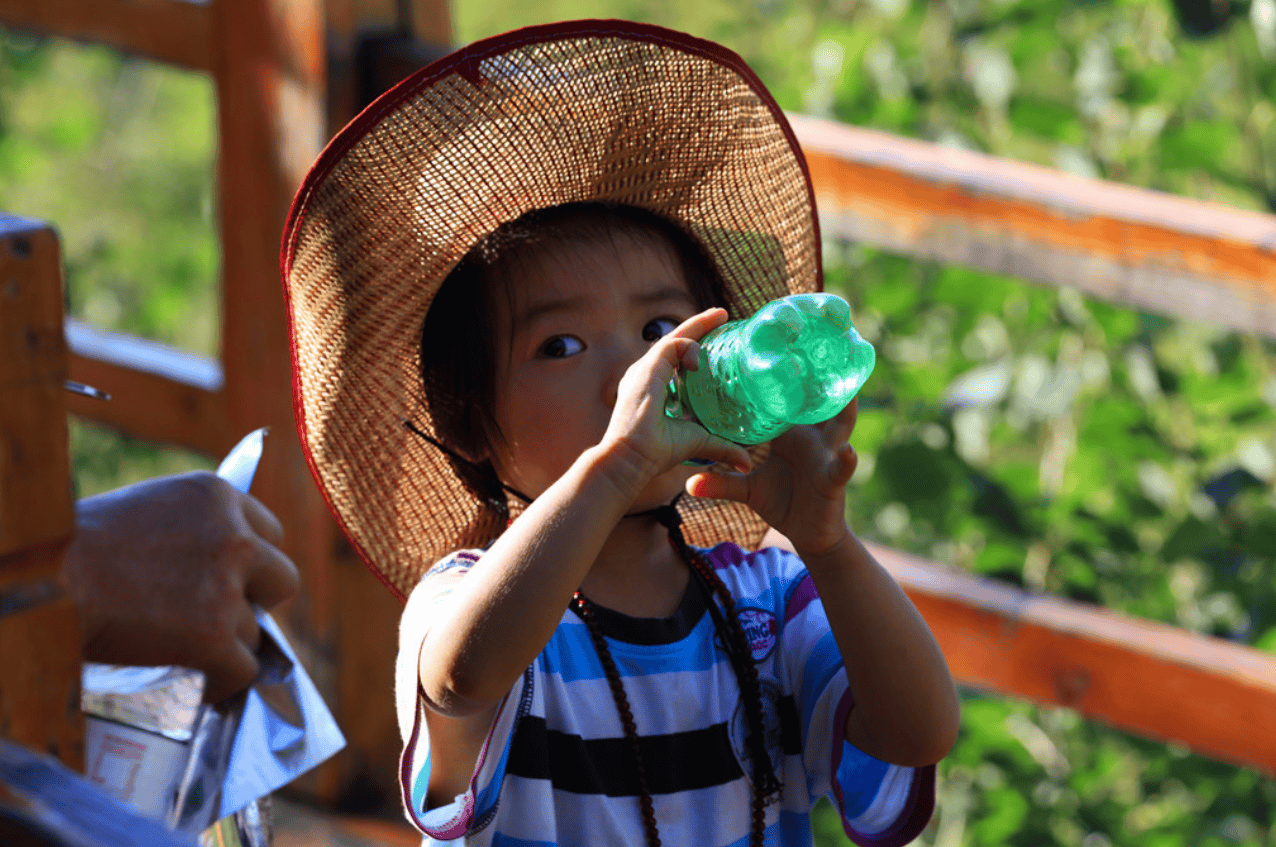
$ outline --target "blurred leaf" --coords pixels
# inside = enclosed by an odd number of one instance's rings
[[[971,828],[972,835],[980,844],[997,844],[1004,843],[1022,827],[1027,817],[1029,809],[1028,802],[1016,788],[1004,787],[985,793],[984,798],[987,809],[986,814],[976,821]]]
[[[1037,99],[1016,98],[1011,105],[1009,113],[1010,120],[1015,126],[1049,139],[1077,145],[1083,144],[1086,138],[1085,130],[1073,107]]]
[[[1178,525],[1162,546],[1160,555],[1168,563],[1186,557],[1207,558],[1215,561],[1218,556],[1227,546],[1227,538],[1216,521],[1204,521],[1194,516],[1189,516]]]
[[[913,504],[929,501],[940,501],[946,498],[956,479],[954,466],[943,454],[918,441],[905,441],[884,446],[878,453],[876,472],[891,499]]]
[[[1235,154],[1240,137],[1238,130],[1234,125],[1220,122],[1194,121],[1167,128],[1162,135],[1157,151],[1161,161],[1174,167],[1191,168],[1211,173],[1220,173],[1220,161]]]

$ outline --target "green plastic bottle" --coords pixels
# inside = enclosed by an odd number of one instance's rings
[[[695,419],[712,433],[745,446],[768,441],[794,425],[819,423],[835,416],[853,399],[876,365],[874,347],[862,339],[852,323],[849,304],[843,298],[827,293],[795,294],[770,302],[748,319],[729,322],[706,335],[701,342],[698,370],[678,372],[670,383],[664,411],[669,417]]]

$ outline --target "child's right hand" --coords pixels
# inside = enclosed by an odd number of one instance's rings
[[[714,435],[692,421],[671,419],[664,412],[667,385],[679,366],[693,371],[698,368],[700,338],[727,320],[727,312],[719,307],[695,315],[655,342],[641,358],[628,368],[618,385],[616,398],[608,427],[599,446],[620,460],[631,463],[642,478],[650,480],[693,457],[707,459],[744,471],[750,467],[749,455],[741,446]]]

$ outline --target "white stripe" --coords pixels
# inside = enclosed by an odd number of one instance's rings
[[[638,677],[621,677],[639,733],[643,735],[662,735],[702,728],[731,720],[739,699],[739,690],[732,667],[725,658],[710,671],[684,671]],[[538,674],[536,695],[532,708],[533,715],[546,716],[546,702],[552,703],[553,722],[548,728],[588,738],[614,738],[624,735],[610,686],[606,679],[582,680],[566,683],[557,674]]]

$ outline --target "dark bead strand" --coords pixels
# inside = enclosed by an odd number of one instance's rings
[[[648,847],[662,847],[659,835],[652,797],[646,778],[636,725],[619,672],[593,613],[592,604],[577,590],[572,599],[573,604],[585,623],[598,655],[603,665],[621,722],[634,759],[640,791],[639,800]]]
[[[765,746],[765,731],[762,713],[760,684],[748,641],[736,614],[734,599],[714,570],[699,552],[688,545],[681,531],[681,518],[674,504],[634,515],[652,515],[669,530],[671,540],[682,557],[718,599],[724,609],[727,632],[721,633],[735,672],[748,724],[746,744],[753,766],[750,847],[764,847],[766,806],[779,793],[781,786]],[[635,723],[619,673],[594,616],[590,602],[578,590],[571,601],[586,625],[603,666],[635,761],[640,789],[640,804],[649,847],[659,847],[660,842],[651,795],[647,784]]]
[[[735,611],[734,599],[708,562],[696,551],[684,543],[677,532],[676,541],[691,565],[711,588],[724,607],[726,621],[729,632],[724,634],[724,639],[729,638],[733,646],[729,651],[741,690],[741,696],[749,726],[746,742],[753,764],[754,776],[752,810],[752,847],[762,847],[765,831],[765,806],[780,791],[780,785],[765,747],[764,726],[761,707],[760,686],[748,643]]]

